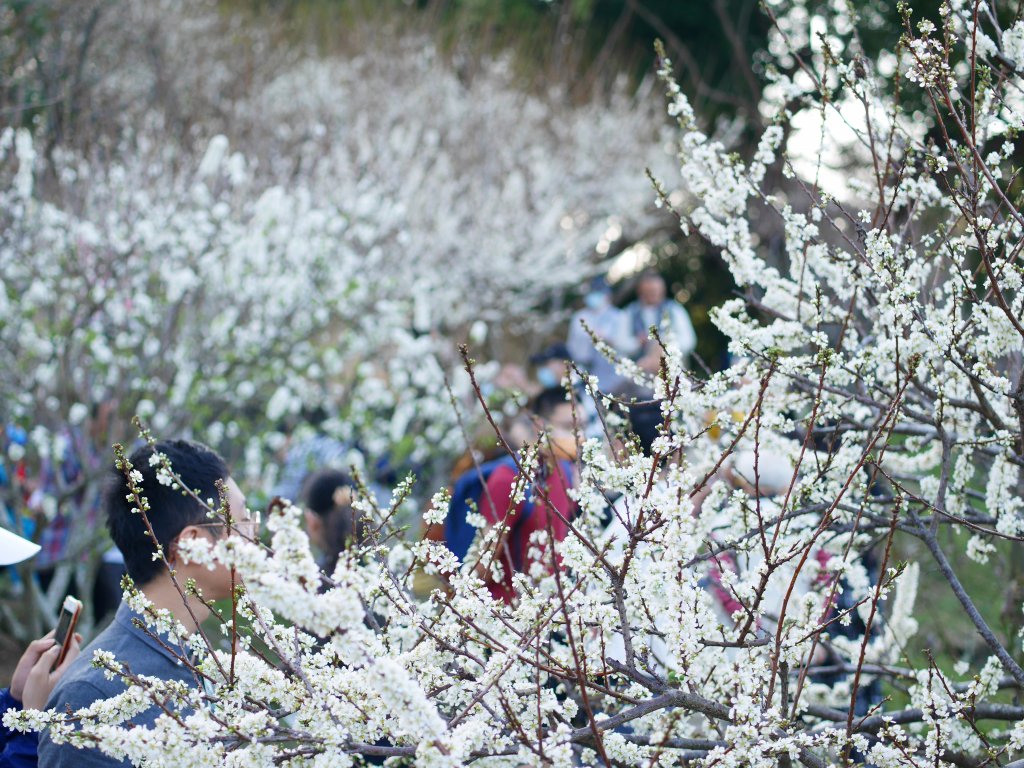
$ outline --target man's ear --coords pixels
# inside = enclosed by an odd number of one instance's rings
[[[193,525],[189,525],[182,529],[176,537],[171,542],[168,548],[167,557],[168,562],[173,565],[176,564],[178,553],[178,546],[179,542],[190,540],[194,539],[201,535],[201,529]]]

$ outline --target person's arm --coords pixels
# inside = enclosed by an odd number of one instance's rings
[[[0,754],[0,768],[37,768],[37,754],[38,734],[34,732],[22,733],[8,728],[0,723],[0,746],[2,750]],[[17,710],[22,710],[21,702],[12,696],[10,689],[4,689],[0,694],[0,715],[12,709]]]

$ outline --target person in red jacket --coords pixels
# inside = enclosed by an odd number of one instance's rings
[[[504,522],[505,531],[490,549],[482,553],[478,567],[493,597],[510,604],[514,596],[513,573],[529,572],[532,564],[539,561],[551,570],[551,553],[545,546],[538,554],[533,539],[535,532],[544,531],[557,542],[566,537],[577,508],[569,493],[575,482],[575,437],[573,404],[566,397],[565,388],[551,387],[539,392],[532,404],[532,411],[545,433],[540,438],[540,465],[536,476],[526,489],[525,499],[514,505],[511,501],[520,485],[519,472],[515,466],[503,466],[494,470],[488,478],[479,506],[480,512],[491,526]],[[491,565],[495,560],[500,564],[502,578],[496,581],[491,575]]]

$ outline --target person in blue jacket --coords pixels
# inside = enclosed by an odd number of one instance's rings
[[[46,636],[31,643],[18,662],[9,687],[0,691],[0,716],[12,709],[19,710],[23,708],[43,709],[55,685],[79,653],[80,636],[75,635],[66,658],[57,669],[53,671],[53,665],[59,654],[60,646],[54,641],[52,629]],[[21,733],[7,728],[0,720],[0,768],[35,768],[37,761],[38,733]],[[37,545],[0,527],[0,566],[8,566],[32,557],[39,549]]]

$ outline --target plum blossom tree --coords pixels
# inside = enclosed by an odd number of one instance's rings
[[[360,430],[358,418],[329,421],[336,436],[380,458],[401,448],[419,466],[463,449],[445,382],[464,400],[471,394],[449,339],[464,338],[472,324],[491,328],[494,341],[508,325],[548,332],[560,315],[531,311],[574,285],[591,270],[595,245],[611,224],[633,239],[671,222],[653,206],[643,167],[669,161],[661,146],[656,92],[618,90],[601,103],[572,107],[555,95],[520,93],[506,60],[483,62],[469,81],[446,64],[426,37],[395,37],[387,50],[368,48],[345,58],[308,57],[251,66],[251,54],[228,42],[237,34],[258,47],[266,36],[225,21],[213,4],[124,2],[126,26],[115,24],[105,6],[95,21],[103,46],[85,69],[93,106],[124,111],[93,140],[50,145],[25,129],[6,128],[0,139],[0,339],[1,420],[30,428],[35,453],[58,459],[72,449],[67,430],[89,430],[96,447],[131,438],[130,418],[138,412],[163,433],[195,432],[246,457],[249,478],[266,478],[265,438],[284,419],[316,405],[336,414],[373,414],[372,428]],[[96,551],[96,525],[74,509],[83,487],[94,487],[107,461],[83,462],[85,471],[52,486],[33,509],[74,519],[63,570],[80,567],[79,554]],[[37,621],[14,623],[34,637],[50,622],[68,580],[58,577]],[[189,74],[176,84],[164,69],[178,67]],[[517,121],[496,131],[498,117],[513,114]],[[197,67],[211,73],[192,83]]]
[[[1019,68],[1024,22],[1002,7],[966,0],[944,3],[938,21],[916,18],[907,6],[891,72],[863,54],[859,17],[845,3],[775,0],[764,6],[777,24],[768,54],[782,58],[763,108],[773,116],[753,157],[737,157],[704,131],[663,56],[660,69],[679,134],[679,162],[690,203],[676,208],[681,223],[715,244],[744,294],[715,313],[738,361],[723,373],[701,378],[686,371],[670,340],[653,387],[664,423],[648,452],[627,439],[612,451],[595,438],[583,444],[575,495],[580,511],[561,543],[539,532],[511,604],[493,601],[477,572],[499,540],[497,529],[483,530],[462,564],[439,542],[405,542],[386,525],[391,513],[368,497],[357,502],[371,533],[343,554],[332,574],[319,574],[295,508],[277,504],[268,511],[269,547],[237,536],[193,545],[190,557],[229,563],[243,585],[233,607],[250,628],[224,624],[235,642],[222,649],[132,600],[196,674],[196,687],[138,679],[106,653],[95,662],[130,683],[127,693],[79,712],[7,714],[4,721],[146,765],[350,765],[371,754],[419,765],[785,765],[970,766],[1019,764],[1024,744],[1020,632],[997,632],[958,572],[954,549],[989,564],[1018,556],[1022,533],[1020,466],[1024,461],[1024,339],[1017,137],[1024,123]],[[899,560],[897,537],[915,538],[960,608],[959,626],[986,647],[986,658],[945,670],[934,662],[912,664],[918,564]],[[854,137],[846,150],[867,160],[840,190],[802,178],[810,213],[798,214],[764,182],[773,163],[792,173],[809,148],[785,130],[806,109],[839,116]],[[785,264],[770,267],[748,221],[754,214],[778,216],[784,228]],[[441,574],[447,584],[424,602],[413,598],[409,581],[416,565]],[[123,727],[147,696],[166,711],[152,729]],[[521,494],[537,466],[538,445],[519,453]],[[609,433],[620,430],[616,403],[604,397]],[[872,681],[884,681],[899,698],[868,695]],[[440,491],[428,517],[442,516],[447,497]],[[658,200],[672,204],[665,182],[655,181]],[[119,466],[131,483],[131,468],[120,452]],[[812,45],[798,35],[822,29]]]

